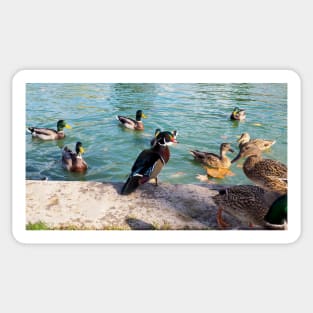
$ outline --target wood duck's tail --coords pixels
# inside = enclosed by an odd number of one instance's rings
[[[127,195],[133,192],[137,189],[140,184],[140,180],[142,179],[142,176],[136,175],[134,176],[130,175],[125,183],[122,188],[121,193],[123,195]]]

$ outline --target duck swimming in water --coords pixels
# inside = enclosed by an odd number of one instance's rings
[[[65,170],[72,172],[84,172],[87,170],[88,166],[86,162],[83,158],[82,155],[85,151],[83,147],[81,142],[77,142],[75,148],[75,152],[74,152],[67,147],[64,147],[63,151],[62,152],[62,165]]]
[[[241,109],[240,109],[237,107],[235,107],[232,112],[230,116],[230,119],[233,120],[238,120],[240,121],[245,119],[246,117],[246,115],[245,110]]]
[[[270,147],[276,143],[276,141],[274,140],[255,139],[250,139],[250,135],[246,132],[241,135],[241,136],[237,141],[239,144],[239,148],[248,143],[250,143],[254,144],[262,151],[269,149]]]
[[[48,128],[28,127],[26,130],[32,134],[32,137],[41,139],[42,140],[57,140],[62,139],[66,136],[63,130],[65,128],[71,129],[72,127],[69,125],[63,120],[59,120],[57,123],[57,130],[52,129]]]
[[[216,168],[229,168],[231,165],[231,160],[225,154],[229,151],[233,153],[234,151],[231,147],[229,143],[222,143],[220,146],[220,155],[214,154],[215,153],[204,152],[197,150],[190,150],[190,152],[194,157],[194,159],[205,165],[209,167]]]
[[[136,115],[136,120],[135,120],[131,118],[119,115],[116,116],[117,120],[119,120],[121,124],[125,127],[129,129],[138,130],[142,131],[144,128],[143,121],[142,123],[141,118],[146,118],[146,117],[142,111],[143,110],[137,110]]]

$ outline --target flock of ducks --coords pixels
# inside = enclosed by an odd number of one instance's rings
[[[229,143],[222,143],[220,147],[220,154],[195,150],[190,151],[196,161],[200,162],[205,168],[209,176],[219,177],[216,173],[227,173],[232,164],[245,157],[243,165],[243,172],[255,185],[240,185],[232,186],[218,190],[218,194],[212,197],[217,207],[217,221],[219,226],[224,229],[230,227],[222,218],[223,211],[237,218],[243,223],[247,223],[250,227],[254,226],[269,229],[287,229],[287,166],[279,161],[262,157],[262,151],[266,150],[275,144],[275,140],[251,139],[248,133],[243,133],[237,141],[239,145],[239,154],[231,161],[226,154],[234,151]],[[132,167],[129,175],[121,190],[121,195],[127,195],[133,192],[141,185],[152,179],[158,184],[158,176],[162,169],[168,162],[170,158],[169,145],[177,143],[178,131],[162,131],[158,128],[155,132],[154,137],[150,143],[150,148],[144,150],[139,154]],[[75,172],[85,172],[88,166],[82,156],[84,149],[81,142],[76,142],[75,151],[70,150],[67,146],[62,149],[62,165],[65,170]],[[59,120],[57,124],[57,130],[46,128],[31,127],[27,129],[34,137],[43,140],[56,140],[65,138],[64,128],[72,128],[63,120]],[[135,119],[118,115],[117,119],[124,127],[138,131],[144,131],[143,118],[147,118],[141,110],[137,110]],[[244,120],[246,116],[245,110],[236,107],[230,115],[230,120]]]

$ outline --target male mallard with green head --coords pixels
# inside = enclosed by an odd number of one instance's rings
[[[218,194],[212,197],[213,200],[218,207],[217,216],[217,221],[221,228],[229,227],[222,218],[222,210],[240,220],[241,222],[257,226],[268,229],[274,229],[281,230],[286,229],[287,215],[287,195],[281,195],[275,192],[265,190],[257,186],[249,185],[239,185],[221,189],[220,189]]]
[[[57,123],[57,130],[46,128],[28,127],[27,130],[31,133],[34,138],[38,138],[42,140],[56,140],[63,139],[65,136],[63,129],[66,128],[70,129],[72,127],[63,120],[59,120]]]
[[[88,166],[84,159],[83,159],[82,155],[85,151],[83,147],[81,142],[77,142],[75,148],[76,153],[66,147],[65,146],[62,152],[62,165],[65,170],[72,172],[84,172],[87,170]]]
[[[136,115],[136,120],[133,119],[128,117],[117,115],[116,117],[120,122],[123,126],[129,129],[138,130],[144,130],[144,126],[142,120],[141,122],[141,118],[146,118],[146,117],[142,111],[143,110],[137,110]]]
[[[246,176],[251,180],[257,185],[267,190],[277,192],[281,194],[286,194],[288,189],[287,176],[287,166],[279,161],[270,159],[263,159],[261,151],[255,144],[249,143],[242,146],[238,155],[230,162],[234,163],[241,158],[246,158],[246,159],[243,165],[243,170]]]
[[[157,179],[160,172],[166,163],[167,164],[170,158],[170,153],[169,146],[177,142],[174,136],[171,132],[167,131],[163,131],[156,134],[155,139],[153,146],[149,149],[144,150],[140,153],[132,167],[131,172],[121,191],[121,195],[127,195],[136,190],[138,186],[143,184],[147,182],[151,179],[155,179],[157,185],[158,181]]]
[[[244,134],[243,132],[241,136],[237,141],[239,144],[239,148],[248,143],[250,143],[254,144],[262,151],[269,149],[270,147],[276,143],[276,141],[274,140],[255,139],[250,139],[250,135],[246,132]]]
[[[243,120],[247,117],[246,116],[245,110],[241,109],[240,109],[237,107],[235,107],[232,112],[230,116],[230,119],[233,120]]]

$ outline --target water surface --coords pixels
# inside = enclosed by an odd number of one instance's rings
[[[33,84],[27,84],[26,95],[26,118],[27,126],[47,127],[56,129],[57,120],[64,119],[74,128],[65,130],[66,138],[59,141],[42,141],[34,139],[26,132],[26,179],[40,179],[47,176],[49,180],[117,181],[125,180],[137,155],[144,149],[148,148],[156,128],[179,131],[178,144],[171,147],[171,159],[160,174],[160,181],[174,183],[198,183],[197,174],[204,174],[202,167],[194,161],[188,150],[193,149],[217,153],[222,142],[229,142],[237,153],[238,147],[236,141],[243,132],[248,132],[253,138],[276,139],[276,144],[263,156],[287,163],[287,84],[135,84]],[[76,141],[81,141],[86,151],[84,157],[89,166],[87,174],[75,174],[64,171],[60,162],[62,149],[65,144],[74,150]],[[141,109],[149,118],[144,119],[145,131],[137,132],[121,127],[115,117],[117,115],[125,115],[134,118],[137,109]],[[217,183],[236,184],[251,183],[245,176],[241,168],[234,164],[231,168],[235,175],[220,179],[212,179]],[[237,106],[246,110],[247,118],[244,122],[231,121],[229,117],[232,109]],[[236,155],[229,154],[231,158]]]

